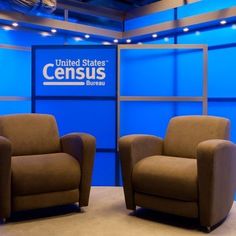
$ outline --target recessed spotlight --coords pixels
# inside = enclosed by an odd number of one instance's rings
[[[196,31],[195,34],[198,36],[201,34],[200,31]]]
[[[228,22],[225,20],[221,20],[220,23],[222,25],[224,25]]]
[[[159,36],[156,34],[157,33],[153,34],[152,35],[153,38],[157,38]]]
[[[144,44],[141,42],[136,43],[139,45],[140,45]]]
[[[187,27],[183,28],[184,33],[185,32],[188,32],[190,30],[188,29],[190,28]]]
[[[165,37],[164,40],[165,42],[169,42],[169,38],[167,37]]]
[[[9,26],[3,26],[2,29],[6,31],[12,30],[13,29]]]
[[[51,35],[47,32],[41,32],[41,34],[40,32],[41,36],[46,37]]]
[[[127,43],[131,43],[131,39],[127,39],[126,42]]]
[[[120,41],[118,39],[114,39],[113,41],[114,43],[118,43]]]
[[[82,38],[80,37],[74,37],[74,40],[77,41],[82,41]]]
[[[12,25],[14,27],[18,27],[19,24],[17,22],[13,22]]]
[[[51,29],[52,34],[53,33],[56,33],[58,31],[55,29]]]
[[[111,43],[106,41],[102,42],[103,45],[111,45]]]
[[[236,30],[236,24],[233,24],[232,27],[232,29]]]
[[[90,38],[90,36],[91,35],[87,34],[84,36],[86,39]]]

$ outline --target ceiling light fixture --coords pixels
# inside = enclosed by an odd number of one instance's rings
[[[113,41],[114,43],[118,43],[119,42],[118,39],[114,39]]]
[[[51,29],[52,34],[53,33],[56,33],[58,31],[55,29]]]
[[[158,36],[156,33],[154,34],[152,34],[152,38],[157,38]]]
[[[188,32],[189,30],[188,26],[187,28],[186,26],[184,29],[183,27],[183,32]]]
[[[140,45],[144,44],[141,42],[136,43],[139,45]]]
[[[224,25],[228,22],[225,20],[221,20],[220,23],[222,25]]]
[[[91,35],[87,34],[84,36],[86,39],[90,38],[90,36]]]
[[[111,43],[106,41],[102,42],[103,45],[111,45]]]
[[[41,36],[46,37],[51,35],[47,32],[41,32],[41,34],[40,32]]]
[[[127,43],[131,43],[131,39],[127,39],[126,42]]]
[[[18,27],[19,24],[17,22],[13,22],[12,25],[14,27]]]
[[[82,41],[82,38],[80,37],[74,37],[74,40],[77,41]]]
[[[6,31],[12,30],[13,29],[9,26],[3,26],[2,29]]]

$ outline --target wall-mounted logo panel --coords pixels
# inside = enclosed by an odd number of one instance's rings
[[[35,95],[38,96],[115,96],[116,92],[116,46],[35,46],[33,49],[33,81],[35,84]]]

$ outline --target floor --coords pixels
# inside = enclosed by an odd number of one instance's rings
[[[3,236],[87,236],[135,236],[139,235],[146,236],[158,235],[163,236],[182,236],[205,235],[199,228],[196,221],[158,213],[149,210],[139,209],[134,213],[126,210],[124,203],[124,198],[122,188],[118,187],[94,187],[91,192],[90,205],[80,211],[75,206],[54,208],[42,211],[36,211],[20,214],[13,216],[11,220],[5,224],[0,226],[0,235]],[[228,236],[236,236],[236,204],[235,202],[230,214],[224,223],[218,228],[211,232],[211,235]]]

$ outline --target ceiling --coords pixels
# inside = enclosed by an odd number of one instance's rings
[[[68,8],[68,17],[69,21],[72,21],[81,24],[105,28],[109,29],[123,31],[123,20],[126,13],[131,11],[140,7],[140,8],[149,4],[162,1],[163,0],[65,0],[67,1],[61,0],[57,0],[58,4],[57,10],[53,13],[57,18],[58,16],[63,17],[64,13],[63,10]],[[112,16],[118,16],[119,19],[115,18]]]
[[[116,10],[123,11],[123,12],[131,10],[135,8],[149,4],[155,2],[162,1],[160,0],[73,0],[73,2],[84,3],[96,7],[103,7],[110,8]],[[63,1],[66,2],[71,2],[69,1]]]

